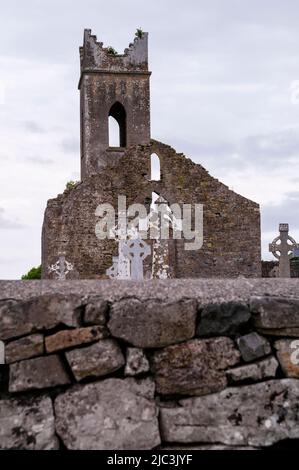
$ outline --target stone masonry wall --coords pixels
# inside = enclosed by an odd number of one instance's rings
[[[169,146],[150,138],[150,72],[148,68],[148,33],[139,32],[124,53],[119,54],[102,44],[90,30],[85,30],[83,45],[80,49],[81,74],[79,83],[80,95],[81,147],[81,183],[48,201],[44,219],[42,239],[42,275],[44,279],[55,276],[48,271],[49,266],[56,263],[60,254],[65,253],[67,260],[76,268],[70,273],[69,278],[80,279],[92,279],[105,278],[106,271],[112,264],[112,257],[118,255],[116,241],[98,240],[95,234],[95,227],[100,218],[94,215],[99,204],[109,203],[117,210],[118,196],[127,196],[127,206],[135,202],[149,208],[154,191],[170,204],[177,204],[182,208],[183,204],[202,204],[204,212],[204,242],[201,250],[185,250],[185,240],[171,240],[164,246],[171,277],[177,278],[220,277],[259,277],[261,273],[260,226],[259,205],[235,193],[208,173],[202,166],[196,164]],[[111,147],[109,140],[109,115],[116,119],[120,128],[120,147]],[[150,168],[152,152],[157,154],[161,164],[161,181],[151,181]],[[151,277],[151,261],[149,256],[146,261],[145,272],[147,278]]]
[[[68,282],[34,281],[0,282],[0,340],[5,343],[6,365],[0,366],[0,449],[250,449],[295,444],[299,438],[299,353],[299,281],[251,280],[163,281],[141,283],[106,281],[72,281]]]
[[[271,272],[274,268],[278,268],[279,266],[279,262],[277,261],[262,261],[262,277],[274,277],[272,273]],[[297,259],[291,259],[290,264],[291,274],[291,278],[299,278],[299,260]]]
[[[143,33],[141,37],[136,37],[123,54],[109,54],[109,48],[103,47],[103,43],[97,41],[96,36],[92,35],[90,30],[84,30],[84,44],[80,49],[81,75],[79,84],[80,94],[81,148],[81,178],[83,179],[94,174],[98,174],[108,161],[117,160],[120,154],[124,153],[124,148],[109,149],[109,139],[108,118],[111,107],[117,102],[123,106],[126,117],[125,133],[126,137],[126,146],[141,144],[150,144],[150,73],[148,69],[148,33]]]
[[[140,145],[129,147],[116,165],[114,160],[107,160],[106,165],[99,174],[86,178],[72,189],[67,190],[56,198],[48,201],[43,227],[42,262],[44,279],[50,277],[47,267],[57,261],[60,252],[65,252],[67,260],[73,264],[76,269],[69,276],[85,279],[101,278],[112,264],[112,257],[117,255],[117,243],[113,240],[98,240],[95,234],[95,226],[100,219],[95,214],[97,205],[110,202],[117,212],[119,194],[127,197],[127,204],[140,203],[149,208],[153,191],[165,198],[169,204],[203,204],[203,232],[204,242],[201,250],[189,251],[184,249],[185,239],[170,241],[171,263],[173,277],[180,278],[205,277],[257,277],[261,276],[260,229],[260,212],[257,204],[235,193],[208,173],[201,165],[195,163],[165,144],[152,140],[150,145],[144,146]],[[161,181],[150,181],[150,159],[153,152],[160,157],[161,169]]]

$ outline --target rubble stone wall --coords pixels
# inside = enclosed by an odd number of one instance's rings
[[[127,149],[116,166],[114,160],[108,159],[107,166],[98,174],[85,179],[56,198],[48,201],[43,224],[42,261],[43,278],[52,278],[47,268],[58,260],[59,253],[64,252],[68,261],[72,263],[75,269],[69,275],[75,278],[86,279],[101,278],[112,264],[112,257],[118,255],[118,246],[116,240],[98,239],[95,232],[96,225],[101,219],[96,213],[97,206],[106,203],[111,204],[117,213],[118,203],[118,196],[126,196],[127,207],[134,203],[142,204],[149,210],[153,191],[163,197],[170,204],[191,204],[193,208],[198,204],[203,204],[203,244],[201,249],[193,250],[185,249],[190,240],[186,242],[185,238],[169,240],[170,264],[173,278],[237,277],[241,275],[247,277],[261,277],[260,211],[257,204],[237,194],[212,176],[200,165],[178,153],[168,145],[152,140],[150,145],[133,146]],[[160,157],[161,169],[161,181],[150,181],[150,161],[152,152]],[[150,256],[145,261],[149,263],[145,270],[146,276],[151,274]]]
[[[299,281],[241,280],[162,281],[143,283],[108,281],[34,281],[0,282],[0,340],[5,346],[5,365],[0,365],[0,449],[256,449],[296,444],[299,434]]]
[[[277,261],[262,261],[262,277],[268,278],[271,277],[276,277],[273,271],[275,267],[278,271],[279,266],[279,262]],[[291,259],[290,263],[291,275],[292,278],[299,278],[299,260],[297,259]]]

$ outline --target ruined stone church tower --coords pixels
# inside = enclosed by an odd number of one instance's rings
[[[148,69],[148,34],[140,31],[123,54],[118,54],[111,48],[104,47],[89,30],[84,31],[84,45],[80,49],[81,75],[79,82],[81,129],[81,181],[72,188],[66,190],[56,198],[48,201],[45,213],[42,236],[42,266],[43,278],[52,278],[47,267],[56,262],[62,252],[75,269],[69,274],[68,278],[103,278],[117,252],[117,243],[113,240],[99,240],[94,232],[97,220],[96,210],[99,204],[108,203],[117,209],[118,195],[126,195],[127,204],[140,203],[149,208],[153,193],[162,197],[170,204],[203,204],[203,227],[204,243],[199,251],[185,251],[184,240],[169,240],[168,245],[170,272],[172,277],[235,277],[242,275],[249,277],[261,276],[260,245],[260,212],[257,204],[235,193],[213,177],[200,165],[193,162],[167,145],[151,139],[150,130],[150,73]],[[109,146],[109,115],[117,121],[119,128],[119,147]],[[158,156],[160,164],[160,179],[151,179],[151,157],[154,153]],[[146,261],[146,274],[151,273],[151,259]]]
[[[103,44],[96,41],[96,37],[92,35],[90,30],[85,30],[84,37],[84,46],[80,48],[81,70],[81,76],[79,86],[80,91],[81,123],[81,164],[82,178],[99,173],[102,168],[113,161],[117,163],[124,154],[126,148],[139,144],[148,145],[150,141],[150,73],[148,69],[148,34],[144,33],[139,37],[125,50],[123,55],[116,55],[109,53],[109,49],[103,47]],[[108,116],[114,117],[118,123],[120,130],[120,148],[109,148]]]

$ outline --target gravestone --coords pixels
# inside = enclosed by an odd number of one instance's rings
[[[125,256],[130,260],[131,272],[131,280],[144,280],[143,269],[143,262],[146,257],[151,254],[151,249],[149,245],[147,245],[145,241],[139,238],[128,240],[123,246],[122,251]]]
[[[118,257],[113,257],[113,263],[111,267],[106,270],[106,274],[109,278],[114,279],[118,278]]]
[[[113,257],[113,263],[111,267],[106,270],[106,274],[109,278],[114,279],[129,279],[130,277],[130,262],[128,258],[124,255],[122,249],[125,243],[124,241],[120,240],[119,243],[119,256],[115,257]]]
[[[5,363],[5,346],[3,342],[4,341],[0,341],[0,365],[6,364]]]
[[[169,254],[169,248],[168,239],[162,239],[161,223],[162,225],[164,223],[169,224],[169,220],[166,220],[168,216],[170,220],[170,210],[165,199],[160,195],[151,208],[149,216],[149,228],[152,239],[153,237],[152,250],[152,267],[151,274],[152,278],[162,279],[166,279],[170,277]],[[160,205],[164,204],[164,211],[162,210],[160,219],[158,208],[157,205],[162,206]]]
[[[59,280],[65,280],[68,273],[73,270],[73,265],[65,259],[65,255],[60,253],[58,261],[50,266],[48,268],[49,273],[53,273],[55,277]]]
[[[106,270],[106,274],[112,279],[130,279],[130,262],[128,258],[124,255],[123,251],[123,247],[126,242],[127,237],[133,234],[119,221],[117,225],[111,230],[111,235],[113,235],[118,242],[118,256],[113,258],[113,263],[111,267]],[[123,214],[120,215],[123,216]]]
[[[290,260],[293,256],[293,251],[299,248],[299,244],[289,235],[289,224],[280,224],[279,229],[280,235],[274,239],[272,243],[269,244],[269,250],[279,261],[279,278],[291,278],[290,267]]]
[[[130,262],[123,252],[123,248],[126,243],[124,240],[120,240],[119,242],[119,246],[118,267],[118,278],[121,279],[129,279],[130,277]]]
[[[169,251],[168,240],[155,239],[153,243],[152,269],[152,278],[161,279],[166,279],[170,277],[169,255]]]

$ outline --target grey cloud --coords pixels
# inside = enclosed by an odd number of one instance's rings
[[[69,138],[61,141],[61,147],[64,152],[71,153],[78,153],[78,157],[79,159],[79,154],[80,144],[78,138]]]
[[[74,45],[82,40],[82,28],[90,27],[101,36],[101,38],[119,50],[123,50],[131,39],[128,34],[134,35],[134,29],[140,26],[153,32],[153,46],[160,49],[162,41],[166,43],[171,33],[171,46],[169,53],[180,51],[185,53],[190,50],[197,51],[199,46],[206,52],[217,43],[217,48],[230,51],[238,50],[238,44],[232,37],[237,33],[247,35],[251,32],[250,39],[255,44],[263,35],[265,40],[259,42],[259,48],[255,50],[256,55],[276,38],[275,45],[280,43],[279,30],[286,30],[292,33],[296,32],[299,9],[298,3],[293,0],[253,0],[240,2],[235,0],[189,0],[182,9],[181,3],[175,0],[160,2],[158,6],[146,0],[128,0],[124,2],[113,0],[106,3],[95,0],[86,0],[83,10],[79,2],[68,0],[44,0],[41,5],[35,0],[27,0],[23,7],[18,0],[12,0],[1,5],[1,16],[7,20],[3,24],[3,50],[17,54],[26,54],[38,57],[45,61],[45,56],[57,61],[69,60],[70,54],[74,54]],[[272,38],[268,35],[268,23],[274,26]],[[186,52],[186,40],[191,36],[192,38]],[[248,31],[243,27],[248,25],[252,28]],[[277,48],[273,47],[272,55],[276,53]],[[23,39],[20,47],[19,35]],[[59,15],[52,14],[59,10]],[[220,42],[219,35],[224,39]],[[67,16],[70,21],[64,21]]]
[[[210,143],[190,142],[179,139],[174,139],[176,145],[185,152],[189,157],[206,166],[210,165],[214,166],[217,165],[225,169],[233,168],[236,170],[248,168],[260,168],[260,169],[284,167],[293,157],[299,157],[299,130],[293,129],[288,129],[278,132],[262,135],[251,135],[244,139],[234,142],[215,141]]]
[[[241,143],[240,150],[242,152],[247,156],[253,157],[255,159],[283,159],[283,162],[294,156],[299,156],[299,130],[287,129],[285,130],[267,135],[260,135],[250,136]],[[261,162],[265,162],[265,160],[261,160]]]
[[[293,129],[287,129],[279,132],[261,135],[252,135],[235,143],[221,142],[203,146],[200,144],[193,146],[192,150],[194,155],[205,158],[206,163],[214,165],[218,163],[224,169],[234,168],[235,170],[248,168],[252,168],[264,170],[285,167],[294,157],[299,158],[299,130]]]
[[[41,134],[45,132],[45,131],[42,126],[38,123],[34,121],[23,121],[21,124],[22,127],[26,130],[32,133],[37,134]]]
[[[31,156],[33,157],[28,157],[27,160],[35,164],[42,165],[50,165],[54,163],[54,160],[53,160],[49,158],[45,158],[37,156]]]
[[[175,142],[170,145],[181,148],[185,148],[188,155],[190,157],[195,154],[199,156],[210,155],[214,155],[217,157],[222,157],[232,153],[236,150],[233,144],[228,142],[213,142],[209,144],[203,144],[200,142],[192,142],[181,139],[174,138],[173,141]]]
[[[265,232],[269,231],[278,230],[279,223],[289,223],[290,227],[290,235],[293,230],[299,230],[299,191],[296,192],[290,192],[285,194],[285,197],[281,204],[277,205],[262,205],[262,227]]]
[[[0,229],[20,229],[24,228],[24,226],[18,222],[16,221],[11,220],[7,218],[6,218],[4,209],[0,207]]]
[[[178,150],[183,152],[188,157],[200,164],[208,170],[212,167],[222,167],[226,169],[232,168],[236,169],[243,168],[246,164],[245,160],[242,157],[242,155],[237,155],[237,148],[231,142],[217,141],[203,144],[199,142],[187,141],[182,139],[174,138],[170,144]]]

